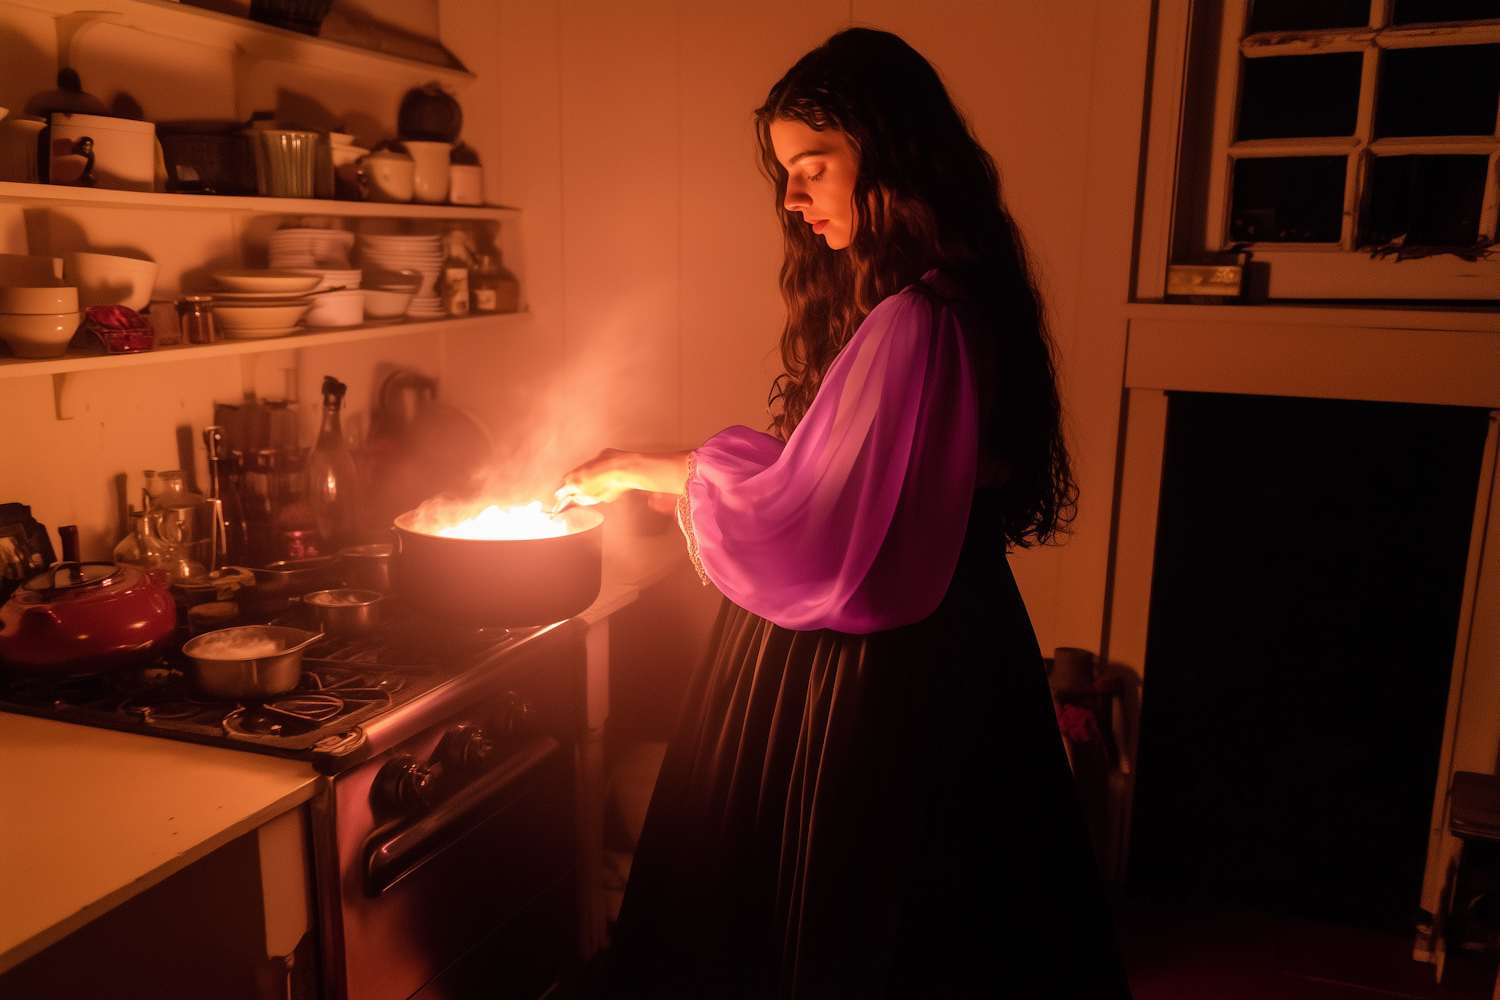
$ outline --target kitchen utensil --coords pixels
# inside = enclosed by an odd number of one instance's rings
[[[483,168],[479,166],[453,163],[450,168],[450,181],[448,199],[454,205],[482,205],[484,201],[483,178]]]
[[[374,319],[389,319],[403,317],[415,293],[408,291],[373,289],[365,289],[363,307],[365,316]]]
[[[81,311],[71,313],[30,315],[0,314],[0,339],[6,343],[17,357],[26,358],[58,357],[64,354],[70,341],[83,319]]]
[[[413,180],[413,200],[420,203],[439,204],[447,200],[450,184],[450,159],[452,148],[450,143],[408,140],[404,144],[415,165]]]
[[[399,590],[404,597],[437,619],[481,627],[516,627],[548,624],[571,617],[586,609],[598,595],[601,581],[603,517],[595,511],[574,508],[558,516],[568,524],[568,534],[553,538],[493,540],[449,538],[416,530],[420,511],[409,511],[394,520],[400,564]]]
[[[280,129],[254,129],[247,132],[253,142],[256,157],[258,190],[261,196],[289,198],[312,198],[315,194],[316,149],[319,137],[317,132]]]
[[[320,278],[315,275],[284,269],[273,268],[269,269],[252,269],[230,270],[214,272],[212,278],[231,292],[254,293],[277,293],[293,295],[310,291],[319,284]]]
[[[48,179],[50,184],[151,192],[154,188],[157,143],[154,123],[92,114],[69,114],[61,111],[52,113],[49,143],[50,155]]]
[[[218,698],[258,700],[291,690],[300,682],[302,660],[305,648],[321,638],[321,634],[283,626],[249,625],[208,632],[191,639],[182,647],[193,666],[190,677],[202,693]]]
[[[51,285],[40,287],[0,287],[0,314],[50,314],[55,315],[80,311],[77,288],[70,286]]]
[[[108,562],[82,562],[75,559],[62,561],[26,580],[0,610],[0,662],[19,671],[67,675],[95,673],[148,661],[165,649],[176,626],[176,607],[167,589],[164,573]],[[76,541],[69,543],[69,535],[63,532],[65,555],[76,555]]]
[[[389,543],[376,543],[349,547],[338,551],[338,558],[345,586],[357,589],[385,593],[393,589],[393,569],[395,546]]]
[[[143,309],[150,301],[159,266],[154,262],[130,257],[82,252],[64,254],[65,272],[68,282],[77,286],[81,306],[106,305],[122,305],[135,310]]]
[[[311,306],[307,303],[284,305],[222,305],[215,303],[212,307],[216,325],[231,337],[254,336],[270,336],[272,331],[290,332]]]
[[[359,159],[357,176],[368,200],[379,202],[408,202],[412,200],[414,190],[413,186],[416,167],[412,157],[389,150],[382,150]]]
[[[331,635],[349,636],[363,634],[374,629],[378,623],[383,595],[375,591],[341,588],[309,593],[302,598],[303,605],[311,608],[315,619],[323,631]]]
[[[357,289],[332,290],[319,293],[303,318],[303,322],[310,327],[348,327],[360,324],[364,316],[365,291]]]
[[[326,589],[340,585],[340,564],[337,556],[322,556],[312,558],[272,562],[265,567],[253,569],[256,586],[244,592],[240,602],[243,606],[248,604],[247,613],[258,615],[266,614],[273,615],[284,611],[290,598],[313,591]]]

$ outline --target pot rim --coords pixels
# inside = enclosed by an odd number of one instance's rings
[[[563,535],[538,538],[508,539],[478,539],[449,537],[422,531],[410,526],[420,508],[408,511],[395,518],[392,523],[393,527],[400,532],[439,543],[504,543],[508,544],[525,543],[559,543],[567,539],[586,534],[602,527],[604,520],[602,513],[588,508],[574,507],[565,512],[570,516],[594,521],[590,525],[570,531]]]

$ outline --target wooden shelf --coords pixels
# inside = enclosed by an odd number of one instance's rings
[[[260,340],[229,340],[207,345],[183,344],[140,353],[111,355],[100,351],[90,352],[70,351],[62,357],[43,359],[0,358],[0,380],[38,375],[56,375],[89,370],[112,369],[149,364],[213,358],[328,345],[414,334],[473,331],[492,325],[506,326],[521,322],[530,313],[523,312],[479,315],[460,318],[429,321],[392,323],[326,331],[309,330],[283,337]]]
[[[445,219],[500,219],[520,210],[503,206],[476,206],[344,201],[331,199],[303,199],[140,192],[14,182],[0,182],[0,202],[26,202],[36,207],[52,205],[224,212],[251,212],[259,214],[312,215],[358,217]]]
[[[167,0],[9,0],[16,5],[46,12],[55,16],[81,23],[99,18],[153,35],[231,50],[253,58],[322,68],[416,86],[435,80],[451,91],[465,89],[475,77],[462,67],[433,64],[315,37],[222,13]]]

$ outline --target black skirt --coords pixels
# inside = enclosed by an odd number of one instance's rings
[[[611,949],[605,995],[615,998],[733,998],[1026,997],[1109,998],[1130,996],[1057,726],[1037,642],[1005,557],[1005,546],[979,493],[953,581],[937,612],[918,624],[869,635],[787,631],[726,601],[718,616],[709,657],[692,680],[649,807]]]

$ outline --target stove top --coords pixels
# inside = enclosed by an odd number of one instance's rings
[[[0,672],[0,709],[70,722],[305,759],[327,774],[359,763],[368,755],[361,724],[399,708],[449,679],[490,660],[547,628],[483,629],[444,627],[386,602],[386,620],[371,633],[355,638],[324,636],[305,650],[300,683],[294,689],[258,702],[215,698],[198,693],[191,681],[191,661],[181,653],[182,634],[169,653],[149,663],[96,675],[50,678]],[[308,628],[308,622],[294,612],[274,620],[272,624]]]

